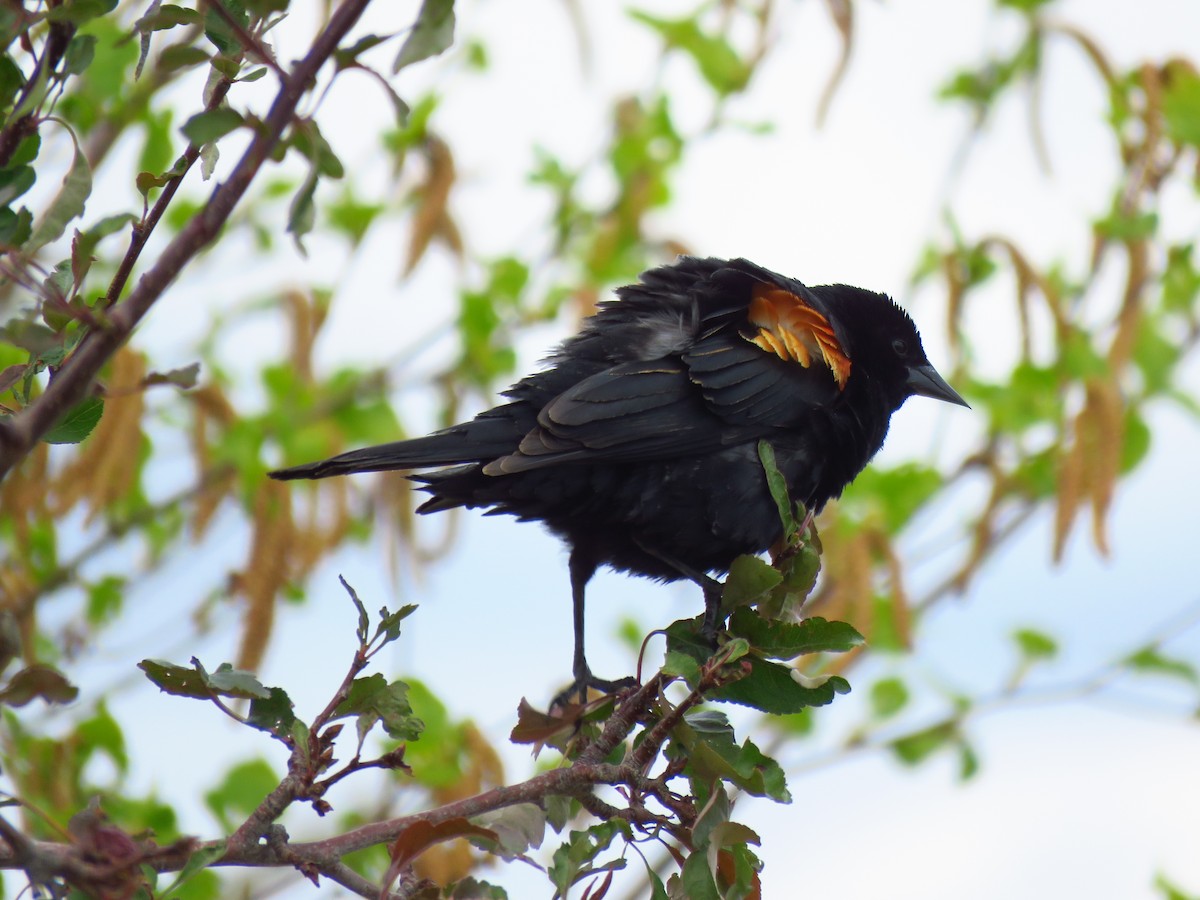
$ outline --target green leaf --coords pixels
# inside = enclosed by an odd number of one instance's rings
[[[783,582],[783,575],[757,556],[743,555],[736,558],[731,565],[729,574],[724,583],[722,594],[722,609],[731,610],[756,601]]]
[[[158,9],[148,13],[136,22],[134,27],[135,31],[144,32],[167,30],[180,26],[199,24],[201,20],[200,14],[195,10],[172,4],[162,4]]]
[[[677,895],[692,900],[723,900],[716,883],[705,852],[694,851],[686,859],[679,874],[679,891]]]
[[[104,402],[100,397],[88,397],[69,410],[41,439],[49,444],[74,444],[83,441],[95,428],[103,414]]]
[[[1163,896],[1165,900],[1200,900],[1200,895],[1187,893],[1167,879],[1164,875],[1160,873],[1155,878],[1154,886]]]
[[[864,518],[869,510],[881,515],[888,534],[898,534],[923,505],[935,496],[943,484],[943,476],[934,468],[918,463],[906,463],[889,468],[871,466],[862,472],[847,489],[839,503],[839,507],[855,513],[857,518]]]
[[[205,794],[204,799],[206,805],[226,831],[232,831],[236,826],[235,820],[244,818],[254,811],[268,794],[276,788],[280,780],[268,764],[259,758],[236,765],[229,770],[220,784]]]
[[[246,721],[250,726],[277,736],[282,740],[290,736],[295,719],[293,702],[285,691],[276,687],[270,687],[268,697],[256,697],[251,701]]]
[[[226,843],[223,839],[212,846],[200,849],[193,853],[188,859],[173,882],[164,890],[154,895],[160,900],[168,900],[198,874],[223,856],[226,851]]]
[[[957,740],[959,732],[958,721],[950,719],[892,741],[890,747],[898,759],[906,765],[914,766],[924,761],[934,753]]]
[[[192,144],[201,145],[215,141],[241,126],[244,120],[241,114],[229,107],[220,108],[193,115],[179,128]]]
[[[484,813],[470,818],[471,823],[494,832],[498,838],[498,849],[510,857],[514,857],[531,849],[540,847],[544,838],[547,821],[546,813],[536,804],[529,802],[518,804]]]
[[[371,675],[354,679],[347,697],[335,709],[335,718],[357,716],[357,726],[360,745],[376,722],[381,723],[387,733],[395,740],[414,741],[425,727],[413,713],[408,698],[408,685],[401,681],[388,682],[381,674],[376,673]]]
[[[724,686],[710,693],[710,699],[745,705],[773,715],[796,713],[807,707],[828,705],[839,694],[849,693],[850,686],[842,677],[831,676],[817,686],[803,687],[794,677],[795,669],[753,656],[747,657],[751,673],[740,680]]]
[[[313,163],[305,180],[293,198],[289,210],[287,232],[292,235],[296,246],[303,256],[307,254],[301,239],[312,230],[315,220],[315,210],[314,197],[319,175],[318,164]]]
[[[1166,80],[1162,100],[1162,110],[1168,133],[1173,140],[1181,144],[1200,146],[1200,76],[1181,65],[1171,68],[1171,77]]]
[[[629,824],[619,820],[611,820],[591,827],[584,831],[571,831],[566,841],[555,851],[550,865],[546,871],[557,892],[556,896],[566,897],[571,886],[581,879],[599,870],[592,865],[597,856],[609,847],[618,835],[628,839],[632,837]]]
[[[790,539],[798,530],[798,524],[794,514],[785,478],[778,468],[775,453],[771,444],[765,440],[759,440],[757,448],[759,458],[763,467],[769,490],[778,510],[785,538]]]
[[[1052,659],[1058,652],[1057,642],[1050,636],[1032,629],[1019,629],[1013,636],[1023,657],[1030,662]]]
[[[665,660],[661,670],[665,675],[681,677],[693,689],[699,682],[701,675],[700,665],[694,657],[689,654],[673,650],[668,650],[665,656]]]
[[[870,693],[870,702],[873,715],[880,719],[886,719],[898,713],[907,705],[909,698],[909,693],[905,684],[901,679],[892,677],[881,680],[872,685]]]
[[[395,641],[400,635],[400,623],[419,608],[413,604],[408,604],[393,612],[389,612],[385,607],[379,610],[380,620],[376,627],[372,640],[378,639],[381,635],[385,638],[379,646]]]
[[[358,625],[356,629],[356,633],[360,646],[366,646],[368,639],[369,617],[365,607],[354,588],[347,583],[343,576],[339,575],[339,580],[349,596],[358,613]]]
[[[225,696],[254,699],[270,699],[271,691],[262,684],[253,673],[236,669],[224,662],[212,673],[204,673],[197,660],[193,659],[193,663],[205,678],[207,685],[215,692]]]
[[[25,253],[30,255],[63,235],[69,222],[83,215],[86,202],[92,191],[92,176],[90,166],[73,133],[71,133],[73,145],[73,156],[71,165],[62,182],[59,192],[46,210],[22,248]]]
[[[36,180],[36,174],[34,169],[27,165],[19,165],[0,170],[0,206],[8,206],[32,187]]]
[[[119,724],[109,712],[105,703],[101,702],[97,707],[95,714],[79,723],[75,730],[75,738],[90,750],[103,752],[112,762],[118,773],[123,774],[128,770],[129,760],[123,733]]]
[[[401,47],[393,64],[392,74],[396,74],[403,68],[409,65],[440,54],[450,47],[453,41],[455,23],[454,0],[423,0],[417,19],[404,43]]]
[[[1124,664],[1131,669],[1146,674],[1157,674],[1181,680],[1193,685],[1200,684],[1200,674],[1192,664],[1186,661],[1165,656],[1156,647],[1148,646],[1136,652],[1125,659]]]
[[[449,900],[508,900],[508,893],[501,887],[468,876],[446,888]]]
[[[741,91],[746,87],[753,71],[751,65],[742,59],[724,36],[709,34],[703,31],[695,18],[663,19],[634,9],[630,14],[635,20],[642,22],[658,32],[668,47],[678,49],[690,56],[696,64],[702,76],[719,95],[724,96]]]
[[[164,692],[175,695],[200,699],[209,699],[216,695],[242,699],[269,699],[272,691],[265,687],[250,673],[234,669],[225,662],[211,675],[204,670],[197,659],[192,657],[193,668],[187,668],[163,661],[147,659],[138,664],[148,678]]]
[[[8,208],[0,208],[0,245],[7,247],[19,247],[27,241],[32,232],[32,214],[26,207],[21,207],[16,213]]]
[[[117,0],[68,0],[60,6],[51,7],[44,13],[48,22],[70,23],[78,26],[92,19],[97,18],[113,11],[117,5]]]
[[[734,611],[729,624],[729,632],[746,638],[754,650],[769,658],[789,660],[801,655],[819,652],[845,652],[864,643],[864,637],[847,623],[827,620],[814,616],[797,623],[769,621],[745,606]]]
[[[164,49],[157,58],[157,68],[165,73],[181,69],[191,68],[206,62],[210,59],[209,54],[201,48],[190,45],[173,45]]]
[[[126,579],[121,576],[108,575],[87,586],[88,599],[85,614],[89,624],[96,625],[108,622],[119,613],[122,607]]]
[[[206,38],[214,44],[221,53],[239,59],[243,50],[237,34],[219,13],[209,7],[204,20]],[[244,4],[236,0],[222,0],[222,6],[228,16],[232,18],[244,29],[249,25],[249,17],[244,8]]]
[[[736,743],[732,729],[700,731],[692,727],[692,721],[686,721],[675,727],[672,736],[686,752],[687,762],[685,771],[690,777],[709,782],[720,779],[755,796],[765,796],[781,803],[788,803],[791,799],[782,767],[774,760],[762,753],[749,738],[741,746]],[[707,823],[709,828],[729,818],[727,800],[723,815],[719,813]],[[703,834],[697,834],[697,841],[703,841]]]

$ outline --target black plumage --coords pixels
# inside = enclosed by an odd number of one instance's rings
[[[345,453],[327,460],[272,472],[274,479],[317,478],[361,472],[440,467],[414,477],[431,496],[417,511],[424,513],[464,506],[543,522],[568,544],[575,615],[575,688],[612,686],[591,676],[583,654],[584,587],[600,564],[665,581],[688,577],[705,587],[708,628],[716,627],[720,595],[707,573],[724,573],[737,555],[763,552],[781,537],[781,526],[756,449],[760,439],[771,443],[791,496],[815,512],[844,489],[882,446],[892,413],[912,394],[966,405],[929,364],[912,319],[886,296],[846,285],[809,287],[747,261],[687,258],[644,273],[638,283],[617,290],[619,299],[607,303],[552,355],[547,368],[520,381],[504,393],[509,400],[469,421],[427,436]]]

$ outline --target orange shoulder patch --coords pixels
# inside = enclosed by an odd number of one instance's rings
[[[753,335],[747,335],[747,339],[764,350],[788,361],[794,361],[806,368],[811,366],[814,358],[818,357],[830,369],[839,388],[844,388],[851,369],[851,361],[842,349],[828,320],[797,295],[778,287],[761,283],[754,286],[748,316],[750,323],[758,329]]]

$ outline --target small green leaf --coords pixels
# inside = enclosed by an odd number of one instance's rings
[[[909,692],[904,682],[898,678],[885,678],[872,685],[870,693],[870,701],[873,715],[880,719],[886,719],[898,713],[907,705],[909,698]]]
[[[693,689],[699,682],[701,675],[700,665],[694,657],[689,654],[672,650],[668,650],[665,657],[665,661],[661,670],[665,675],[681,677]]]
[[[9,206],[32,187],[36,180],[35,170],[31,166],[25,165],[11,166],[0,171],[0,206]]]
[[[956,720],[950,719],[894,740],[890,745],[892,750],[899,760],[907,765],[914,766],[924,761],[934,753],[957,740],[958,734],[958,724]]]
[[[243,115],[228,107],[222,107],[194,115],[179,128],[192,144],[201,145],[217,140],[241,126],[244,120]]]
[[[864,643],[864,637],[847,623],[826,620],[819,617],[812,617],[796,623],[767,620],[751,609],[742,606],[733,613],[729,625],[731,633],[745,637],[756,651],[769,658],[789,660],[801,655],[819,652],[845,652]]]
[[[400,636],[400,623],[418,609],[415,604],[408,604],[393,612],[389,612],[385,607],[379,610],[380,620],[376,627],[373,639],[377,639],[382,635],[384,639],[381,646],[394,641]]]
[[[92,173],[86,157],[72,132],[73,150],[72,163],[62,182],[59,192],[46,210],[22,248],[25,253],[30,255],[63,235],[69,222],[82,216],[92,189]]]
[[[1176,143],[1200,146],[1200,76],[1187,70],[1183,65],[1171,69],[1171,77],[1166,80],[1162,100],[1162,111],[1167,127],[1167,132]]]
[[[51,444],[74,444],[83,441],[95,428],[103,414],[104,402],[100,397],[89,397],[80,402],[65,414],[62,419],[46,432],[41,440]]]
[[[849,693],[850,686],[843,678],[836,676],[827,677],[818,687],[804,687],[792,677],[796,669],[750,655],[749,659],[750,675],[709,693],[710,699],[745,705],[773,715],[796,713],[807,707],[828,705],[839,694]]]
[[[491,811],[472,817],[469,822],[495,833],[498,839],[499,849],[513,857],[541,846],[545,833],[547,817],[541,807],[533,803],[520,803],[515,805]]]
[[[736,558],[731,565],[729,574],[724,583],[722,594],[722,610],[732,610],[754,602],[782,583],[784,576],[763,560],[755,556],[744,555]]]
[[[205,34],[209,41],[213,43],[221,53],[233,57],[240,57],[242,49],[237,32],[228,24],[223,16],[209,6],[204,20]],[[242,3],[223,0],[222,5],[226,14],[232,18],[244,29],[249,25],[249,17]]]
[[[354,588],[347,583],[343,576],[339,575],[339,580],[349,596],[358,613],[358,624],[356,633],[360,646],[366,646],[368,638],[369,618],[365,606],[358,596]]]
[[[283,739],[291,735],[293,724],[295,720],[294,705],[285,691],[276,687],[270,687],[268,696],[264,698],[256,697],[251,701],[246,720],[247,724]]]
[[[213,845],[194,852],[188,859],[173,882],[164,890],[154,895],[160,900],[168,900],[191,879],[226,854],[226,842],[222,840]]]
[[[789,539],[798,531],[798,523],[793,513],[792,506],[785,478],[778,468],[775,453],[771,444],[765,440],[760,440],[757,447],[759,458],[763,467],[769,490],[778,510],[785,537]]]
[[[404,43],[401,47],[393,64],[393,75],[406,66],[440,54],[450,47],[453,41],[455,23],[454,0],[423,0],[417,19]]]
[[[279,784],[280,779],[266,762],[259,758],[236,765],[229,770],[220,784],[205,794],[204,799],[206,806],[221,823],[224,830],[231,831],[236,827],[235,819],[243,818],[253,812],[267,795]]]
[[[235,669],[227,663],[223,663],[212,673],[205,673],[201,670],[209,687],[216,693],[226,696],[255,699],[269,699],[272,691],[265,687],[253,673]],[[199,662],[193,659],[193,664],[199,667]]]
[[[86,618],[91,625],[105,624],[118,614],[122,608],[126,578],[119,576],[108,575],[87,586],[88,600],[86,608]]]
[[[1200,674],[1192,664],[1186,661],[1165,656],[1156,647],[1144,647],[1125,659],[1125,665],[1138,672],[1149,674],[1158,674],[1185,681],[1190,684],[1200,684]]]
[[[658,32],[668,47],[677,48],[691,57],[699,69],[702,76],[717,93],[723,96],[743,90],[748,83],[753,70],[750,64],[741,58],[726,38],[722,35],[709,34],[702,30],[695,18],[687,18],[672,20],[658,18],[634,9],[630,14],[633,18],[646,24]]]
[[[1051,659],[1059,652],[1057,642],[1050,636],[1032,629],[1020,629],[1014,633],[1014,638],[1023,657],[1030,662]]]
[[[303,237],[312,231],[315,220],[315,210],[314,197],[319,175],[318,165],[314,163],[310,168],[308,176],[294,196],[289,209],[287,232],[292,235],[296,246],[303,256],[307,254],[303,244]]]
[[[414,741],[425,727],[413,713],[408,698],[408,686],[402,681],[389,682],[379,673],[354,679],[347,697],[335,708],[335,719],[356,715],[360,745],[376,722],[381,723],[388,735],[397,740]]]

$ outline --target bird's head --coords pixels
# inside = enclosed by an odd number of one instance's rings
[[[830,285],[809,288],[827,307],[833,325],[851,363],[851,381],[856,373],[883,390],[894,408],[898,408],[909,396],[924,396],[968,407],[967,403],[941,376],[927,358],[916,326],[906,312],[886,295],[847,285]]]

